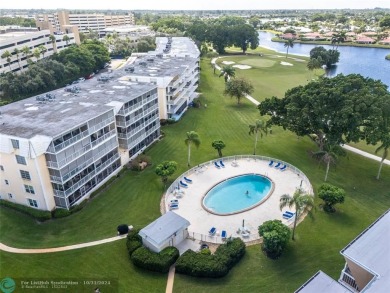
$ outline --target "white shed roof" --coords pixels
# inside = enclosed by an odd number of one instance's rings
[[[141,237],[149,242],[154,244],[158,246],[162,244],[173,235],[179,231],[186,228],[190,225],[190,222],[184,218],[171,211],[169,211],[144,228],[140,230],[139,234]]]
[[[297,290],[296,289],[295,293],[330,293],[350,293],[352,292],[323,272],[319,271]]]

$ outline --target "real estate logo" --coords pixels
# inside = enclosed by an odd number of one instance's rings
[[[4,293],[12,293],[15,289],[15,282],[12,278],[8,277],[2,279],[0,285],[0,290]]]

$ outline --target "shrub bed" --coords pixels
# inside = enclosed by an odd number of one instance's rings
[[[159,253],[152,252],[148,248],[144,247],[140,247],[134,251],[131,257],[132,262],[137,266],[148,270],[153,271],[165,273],[169,271],[170,266],[174,264],[179,257],[179,250],[175,247],[168,247],[164,249]]]
[[[134,251],[142,246],[142,240],[140,236],[138,235],[139,231],[139,229],[134,229],[128,233],[127,240],[126,244],[129,255],[130,258]]]
[[[39,221],[44,221],[48,220],[52,218],[52,215],[50,211],[46,211],[32,208],[22,205],[14,203],[4,200],[0,200],[0,205],[3,206],[16,210],[25,214],[27,214],[33,217]]]
[[[225,243],[219,246],[214,255],[208,255],[201,252],[197,253],[191,250],[186,251],[178,260],[176,264],[176,272],[196,277],[208,277],[217,278],[225,276],[235,264],[239,262],[242,257],[244,256],[246,247],[244,242],[239,237],[232,240],[229,240]]]
[[[55,209],[52,213],[52,216],[55,218],[61,218],[69,216],[72,212],[66,209],[59,208]]]

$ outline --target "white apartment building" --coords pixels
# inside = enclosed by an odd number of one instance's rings
[[[37,22],[50,22],[53,26],[57,32],[64,31],[63,27],[69,25],[73,25],[78,27],[79,31],[84,33],[90,30],[97,31],[101,35],[106,27],[125,25],[130,25],[134,24],[134,15],[131,13],[120,15],[91,14],[71,14],[67,11],[59,11],[52,14],[48,14],[38,15],[36,18]]]
[[[0,59],[0,73],[5,73],[11,71],[16,72],[24,69],[28,67],[28,59],[34,62],[43,58],[50,56],[54,53],[59,51],[77,42],[79,36],[72,31],[70,31],[66,34],[54,35],[56,39],[55,43],[52,42],[49,37],[51,34],[50,30],[27,30],[23,28],[16,29],[15,27],[9,27],[11,28],[1,30],[0,37],[0,55],[1,57],[7,50],[12,56]],[[37,58],[32,55],[34,50],[41,46],[46,47],[46,52]],[[21,51],[24,47],[28,47],[31,52],[27,55],[21,52],[16,54],[15,49]],[[63,41],[64,35],[66,35],[70,38],[67,42]]]
[[[352,293],[362,292],[369,293],[385,293],[389,292],[390,286],[390,267],[389,263],[390,259],[389,240],[390,242],[390,210],[388,210],[345,247],[340,253],[344,256],[346,262],[338,281],[333,279],[323,272],[319,271],[297,290],[296,293]]]
[[[43,210],[52,210],[57,207],[68,208],[79,203],[110,178],[118,173],[123,166],[158,138],[160,134],[157,88],[153,83],[126,82],[121,79],[123,72],[116,71],[81,83],[0,107],[0,195],[1,199]]]
[[[196,45],[190,38],[178,37],[171,38],[161,37],[156,39],[157,46],[156,50],[145,54],[134,54],[142,57],[138,58],[134,63],[126,66],[124,70],[128,73],[122,78],[131,81],[156,82],[158,89],[160,119],[170,119],[179,120],[192,102],[198,95],[197,90],[199,79],[199,57],[200,53]]]

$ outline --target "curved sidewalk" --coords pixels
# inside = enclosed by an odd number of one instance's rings
[[[90,242],[73,245],[51,248],[44,248],[28,249],[16,248],[8,246],[2,243],[0,243],[0,250],[12,253],[23,254],[34,254],[51,253],[72,250],[94,246],[107,243],[113,242],[118,240],[125,239],[127,235],[125,234],[126,235],[121,235],[105,239]]]
[[[379,162],[383,159],[380,157],[361,150],[350,146],[348,145],[342,145],[343,148],[347,150],[368,158],[375,160]],[[250,101],[257,106],[260,104],[257,100],[252,97],[248,95],[246,95],[246,98]],[[216,60],[222,57],[216,57],[211,60],[211,62],[215,67],[217,70],[221,70],[221,67],[216,64]],[[390,160],[385,159],[383,163],[387,165],[390,165]]]

